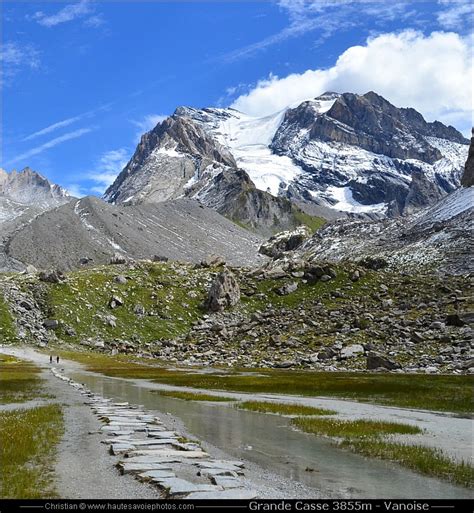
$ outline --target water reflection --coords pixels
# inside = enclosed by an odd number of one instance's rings
[[[336,496],[341,493],[348,493],[355,498],[404,498],[408,499],[431,498],[472,498],[470,491],[438,480],[422,476],[386,462],[370,459],[334,448],[329,441],[292,430],[288,419],[277,416],[238,410],[218,403],[214,404],[179,400],[159,395],[142,386],[137,386],[129,381],[79,373],[72,377],[76,380],[84,383],[97,393],[107,397],[142,405],[149,409],[169,413],[179,418],[196,438],[208,442],[225,451],[234,458],[243,458],[283,476],[300,482],[321,491],[323,495]]]

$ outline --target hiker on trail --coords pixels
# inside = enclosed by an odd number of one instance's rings
[[[59,363],[59,356],[57,356],[56,359],[57,363]]]
[[[53,361],[53,358],[51,354],[50,356],[50,363],[54,362]]]

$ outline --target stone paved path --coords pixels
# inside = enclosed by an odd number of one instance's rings
[[[107,446],[110,453],[117,457],[116,465],[122,474],[131,474],[138,480],[157,488],[161,496],[166,498],[219,499],[250,499],[258,497],[245,476],[244,463],[237,461],[215,460],[200,447],[199,443],[186,440],[179,433],[167,430],[160,420],[137,405],[131,405],[127,402],[115,402],[92,392],[85,386],[74,381],[53,368],[51,373],[75,389],[86,398],[86,402],[104,425],[99,430],[108,436],[101,442]]]

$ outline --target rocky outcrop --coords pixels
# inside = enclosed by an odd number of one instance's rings
[[[400,207],[400,212],[407,214],[414,212],[425,206],[434,204],[444,196],[443,192],[437,184],[429,179],[425,174],[420,171],[416,171],[412,173],[412,178],[408,192],[404,200],[404,204]]]
[[[471,139],[468,157],[466,162],[464,172],[461,181],[462,186],[466,187],[470,187],[474,185],[474,128],[473,133]]]
[[[224,310],[224,309],[235,306],[240,300],[240,287],[234,274],[227,270],[224,270],[218,274],[211,285],[206,303],[206,307],[210,310],[215,312]]]
[[[301,226],[294,230],[282,232],[272,237],[261,245],[259,249],[259,253],[275,258],[281,257],[283,253],[297,249],[306,239],[308,239],[311,233],[309,229],[305,226]]]
[[[473,272],[472,253],[474,249],[471,233],[474,216],[474,189],[470,187],[459,189],[441,199],[433,206],[419,210],[413,214],[389,220],[367,221],[342,219],[329,223],[315,233],[313,237],[303,244],[297,253],[304,254],[308,258],[332,261],[359,261],[369,268],[389,267],[407,272],[417,272],[421,268],[429,268],[438,273],[462,274]]]
[[[27,166],[21,171],[13,170],[10,174],[0,168],[0,195],[22,204],[50,207],[57,206],[71,200],[71,198],[65,189],[56,184],[52,184],[49,180]]]
[[[143,135],[130,161],[114,182],[107,190],[104,197],[108,201],[112,203],[129,203],[158,202],[177,198],[185,194],[185,187],[192,178],[204,172],[209,166],[214,168],[229,167],[235,167],[235,161],[229,152],[214,141],[196,124],[189,119],[177,116],[172,116],[160,123],[152,130]]]
[[[189,195],[197,199],[226,217],[246,226],[263,236],[268,236],[278,231],[293,228],[299,224],[295,214],[298,208],[292,205],[290,201],[284,198],[276,198],[266,192],[257,189],[246,172],[240,169],[226,168],[209,180],[197,183],[189,190]]]

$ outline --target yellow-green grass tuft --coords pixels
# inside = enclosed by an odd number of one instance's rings
[[[474,485],[474,467],[465,461],[458,462],[448,457],[439,449],[415,445],[410,445],[388,441],[378,440],[358,440],[352,439],[342,441],[340,446],[345,447],[369,457],[374,457],[399,463],[404,466],[426,475],[432,476],[446,480],[459,485],[472,488]]]
[[[265,413],[271,413],[285,415],[333,415],[337,413],[336,411],[332,410],[313,407],[296,404],[277,403],[261,401],[246,401],[237,404],[236,408]]]
[[[198,401],[221,402],[226,402],[237,401],[233,398],[209,394],[188,392],[184,391],[157,391],[158,394],[165,397],[175,398],[184,400],[189,401]]]
[[[417,426],[406,424],[380,421],[364,420],[352,420],[326,419],[306,417],[300,417],[292,420],[292,424],[303,431],[310,433],[332,437],[356,438],[371,437],[377,437],[381,435],[392,434],[418,434],[424,432]]]
[[[52,464],[56,445],[59,441],[63,432],[63,422],[61,409],[59,405],[50,405],[29,409],[19,409],[0,413],[0,497],[22,499],[45,498],[54,497]]]

